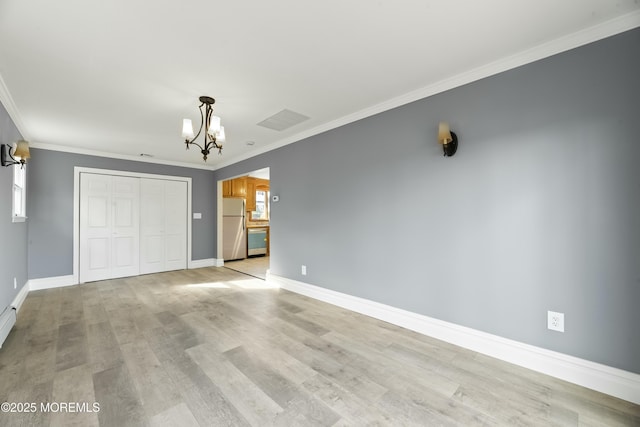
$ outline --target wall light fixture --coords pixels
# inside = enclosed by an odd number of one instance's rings
[[[21,140],[16,143],[15,150],[11,145],[7,144],[0,144],[0,163],[2,166],[21,165],[22,169],[26,163],[26,161],[30,158],[29,145],[27,141]]]
[[[458,145],[458,140],[457,136],[454,132],[450,130],[448,123],[444,122],[440,122],[439,125],[438,136],[438,140],[441,145],[442,143],[444,156],[448,157],[452,156],[456,153]]]

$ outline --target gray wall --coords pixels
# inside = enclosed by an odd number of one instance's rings
[[[280,202],[272,206],[271,271],[278,275],[379,302],[537,346],[640,373],[640,309],[640,166],[640,79],[640,28],[391,110],[214,172],[216,181],[264,167],[271,167],[271,192],[280,196]],[[435,140],[439,120],[447,120],[460,137],[460,148],[454,158],[444,158]],[[546,310],[565,312],[566,333],[546,330]],[[308,276],[299,274],[302,263],[308,266]]]
[[[212,171],[178,167],[100,157],[66,153],[33,148],[29,165],[27,211],[28,217],[28,275],[30,279],[71,275],[73,271],[73,190],[75,166],[187,177],[192,177],[192,211],[202,213],[202,219],[192,221],[192,260],[214,258],[216,235],[216,203]]]
[[[27,229],[26,223],[12,223],[12,204],[13,170],[14,166],[0,168],[0,313],[13,302],[18,292],[27,281],[27,247],[26,243]],[[0,143],[11,144],[22,138],[20,134],[2,104],[0,104]],[[27,187],[29,184],[29,168],[27,168]],[[14,276],[17,281],[17,289],[14,289]],[[27,213],[29,208],[27,204]]]

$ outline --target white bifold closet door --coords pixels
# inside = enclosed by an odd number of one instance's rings
[[[141,178],[141,221],[140,234],[141,238],[140,257],[140,274],[183,269],[187,268],[187,252],[186,248],[187,232],[187,183],[183,181],[176,181]]]
[[[88,173],[80,173],[80,206],[79,257],[80,283],[128,276],[187,268],[188,187],[186,181],[167,180]]]
[[[82,173],[80,183],[80,281],[84,282],[138,275],[139,269],[139,179],[128,177]]]

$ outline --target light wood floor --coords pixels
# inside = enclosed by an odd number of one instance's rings
[[[589,426],[640,425],[640,407],[632,404],[475,353],[376,320],[282,290],[266,288],[266,282],[223,268],[207,268],[113,280],[30,293],[23,305],[17,323],[0,352],[0,402],[36,403],[38,411],[27,413],[0,413],[0,426],[242,426],[313,426],[359,426],[363,425],[418,426],[532,425]],[[99,404],[99,412],[54,413],[40,410],[41,402]]]
[[[269,268],[269,256],[255,256],[257,257],[252,257],[241,260],[229,261],[225,261],[224,266],[235,271],[241,272],[248,275],[265,280],[266,278],[266,273]]]

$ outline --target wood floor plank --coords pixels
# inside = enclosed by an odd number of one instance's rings
[[[173,406],[154,416],[150,420],[150,427],[200,427],[200,425],[195,418],[185,403],[182,402],[177,405]]]
[[[22,363],[24,370],[20,377],[21,382],[34,385],[40,383],[53,380],[56,370],[58,335],[58,330],[48,328],[43,330],[29,329],[24,344],[29,350],[23,357]]]
[[[52,396],[53,380],[43,382],[33,385],[28,383],[24,383],[19,385],[8,394],[6,402],[11,403],[20,403],[35,404],[35,411],[32,406],[30,410],[21,412],[0,412],[0,425],[5,426],[46,426],[50,424],[52,412],[41,411],[40,404],[52,401]]]
[[[60,293],[61,302],[60,303],[60,324],[63,325],[69,323],[78,323],[82,321],[84,312],[83,311],[83,305],[82,294],[76,286],[69,286],[71,287],[61,288]]]
[[[239,346],[242,345],[242,340],[233,334],[233,330],[229,330],[226,332],[218,328],[216,324],[205,317],[199,312],[193,312],[181,316],[181,318],[192,330],[197,336],[199,342],[206,343],[213,345],[220,354],[226,351]]]
[[[17,388],[19,384],[24,382],[24,378],[26,374],[25,370],[26,368],[24,362],[30,348],[26,341],[29,330],[25,328],[13,330],[6,339],[0,352],[0,370],[2,381],[0,381],[0,402],[4,402],[8,401],[8,395]]]
[[[119,426],[123,427],[127,426],[145,426],[147,423],[142,404],[129,373],[124,363],[117,366],[93,374],[93,380],[95,399],[100,405],[100,410],[98,414],[99,421],[101,426]]]
[[[220,353],[216,347],[210,344],[203,344],[186,351],[190,356],[202,369],[211,380],[220,386],[221,390],[233,406],[238,409],[245,419],[253,426],[262,426],[273,425],[283,411],[281,407],[225,357]]]
[[[449,398],[459,389],[460,383],[452,380],[434,371],[422,370],[411,364],[405,364],[398,362],[395,358],[386,356],[383,352],[373,352],[363,343],[334,332],[332,332],[322,337],[336,345],[348,348],[357,355],[351,363],[363,369],[367,369],[367,376],[375,378],[377,382],[388,388],[393,388],[398,383],[413,382],[442,395]]]
[[[273,322],[280,334],[270,337],[270,341],[276,346],[307,365],[316,372],[330,379],[351,392],[364,396],[369,400],[375,401],[389,390],[361,372],[362,366],[353,365],[356,355],[348,350],[332,343],[307,331],[278,319]]]
[[[109,321],[115,336],[119,344],[122,345],[133,342],[139,339],[144,335],[144,331],[140,331],[137,326],[134,313],[128,309],[117,306],[117,308],[106,311],[109,313]],[[105,304],[105,309],[112,299],[109,296],[109,300]]]
[[[56,348],[56,370],[60,371],[74,367],[83,364],[87,362],[87,341],[85,325],[83,322],[75,321],[77,322],[61,324],[58,331],[58,338]]]
[[[123,361],[121,348],[117,340],[110,323],[107,321],[87,324],[88,362],[93,372],[98,372],[120,365]]]
[[[149,337],[149,345],[162,365],[168,376],[198,422],[203,426],[212,425],[218,425],[243,426],[250,424],[227,399],[219,386],[215,384],[188,354],[182,342],[175,342],[175,337],[163,331],[159,331],[153,337]]]
[[[34,291],[44,298],[46,298],[46,303],[41,305],[38,312],[38,315],[34,317],[31,326],[33,330],[42,331],[51,328],[58,329],[61,323],[60,320],[60,306],[61,302],[60,295],[61,297],[60,288],[46,290]],[[31,297],[31,293],[27,296],[27,300]]]
[[[141,340],[132,343],[128,343],[122,346],[122,353],[126,364],[143,406],[146,416],[150,418],[162,412],[168,407],[172,407],[178,404],[182,401],[182,397],[171,380],[152,350],[146,341]]]
[[[359,425],[375,426],[380,425],[389,425],[392,420],[390,415],[381,411],[377,405],[373,405],[368,401],[356,394],[341,386],[337,383],[320,374],[318,374],[303,383],[303,387],[323,402],[335,412],[340,415],[343,422],[350,426]]]
[[[83,308],[84,320],[87,325],[93,324],[97,323],[108,322],[109,316],[104,306],[101,302],[94,302],[95,300],[93,298],[89,301],[83,302]]]
[[[99,408],[94,408],[94,403],[98,403],[95,398],[92,373],[91,369],[88,365],[83,364],[57,373],[53,382],[52,401],[58,404],[71,402],[79,405],[71,411],[59,411],[51,413],[51,427],[82,427],[99,426],[98,414]]]
[[[265,360],[250,356],[241,346],[224,353],[236,367],[256,384],[268,395],[285,410],[292,407],[296,409],[296,412],[304,416],[309,425],[330,425],[338,421],[341,417],[323,403],[275,371],[269,363],[265,363]]]
[[[269,359],[270,363],[270,367],[280,375],[295,384],[300,384],[317,373],[306,363],[301,361],[294,355],[289,352],[277,343],[281,342],[279,334],[271,329],[265,324],[256,321],[254,324],[236,328],[230,331],[236,337],[243,343],[242,347],[249,354]]]

